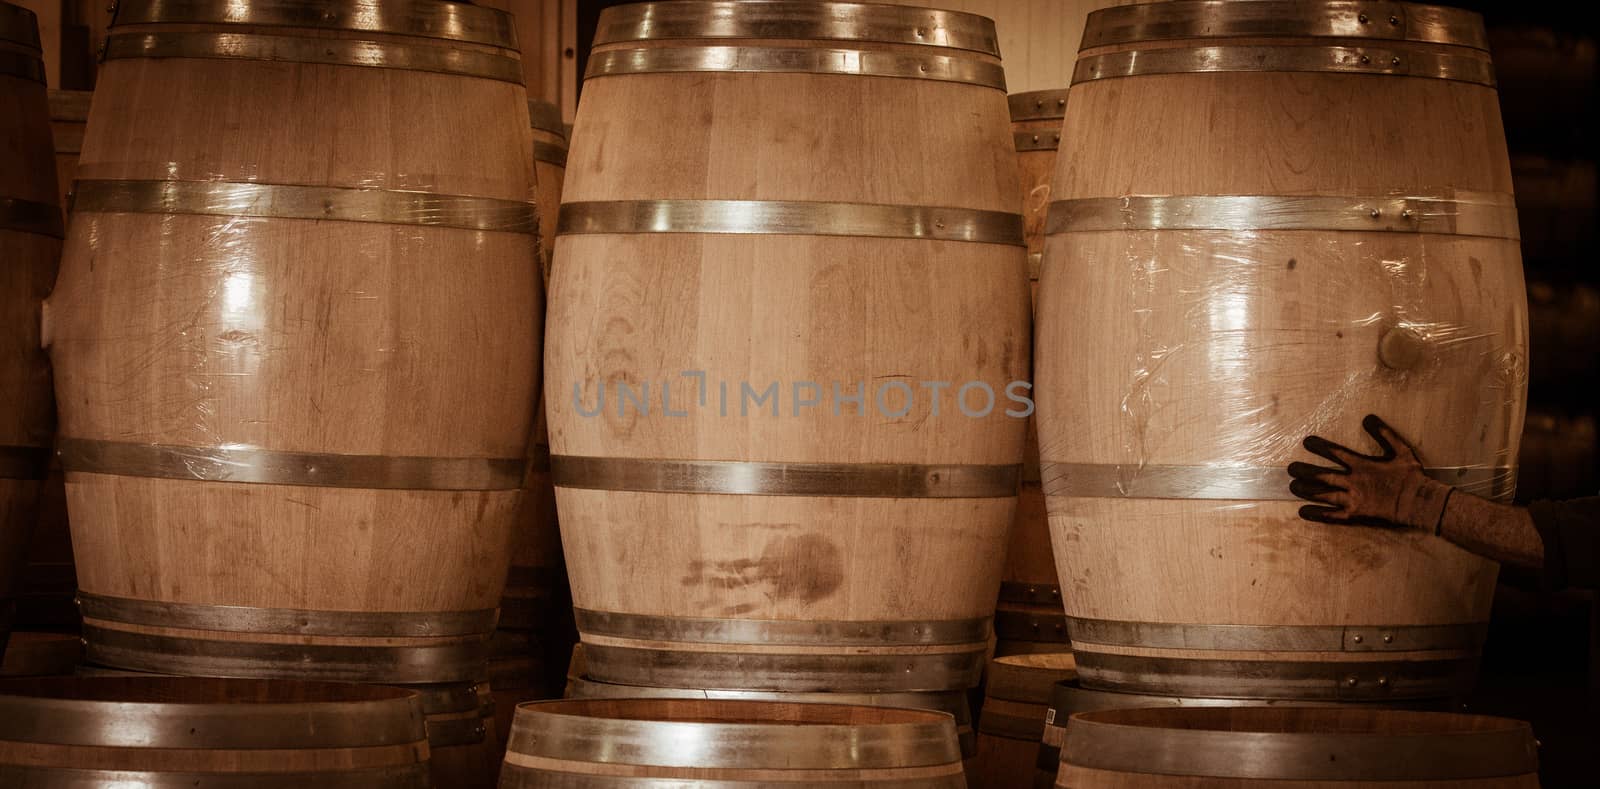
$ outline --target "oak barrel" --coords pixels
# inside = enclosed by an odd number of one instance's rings
[[[429,749],[429,769],[433,786],[439,789],[492,789],[496,784],[502,750],[501,741],[495,730],[495,700],[488,682],[406,686],[402,688],[417,693],[424,717]]]
[[[1472,685],[1498,567],[1428,533],[1306,523],[1288,489],[1287,463],[1307,458],[1300,441],[1313,433],[1368,452],[1362,417],[1375,412],[1415,442],[1431,474],[1464,490],[1500,499],[1511,496],[1526,388],[1527,316],[1509,168],[1480,17],[1468,11],[1400,3],[1375,17],[1349,3],[1268,1],[1245,3],[1174,2],[1103,10],[1091,15],[1066,116],[1053,190],[1040,294],[1036,386],[1043,476],[1073,647],[1085,687],[1176,696],[1375,700],[1449,696]]]
[[[564,549],[590,678],[622,685],[859,693],[951,690],[975,685],[981,671],[1015,498],[1024,427],[1004,389],[1025,377],[1029,362],[1028,301],[1016,172],[992,24],[966,14],[863,4],[673,2],[618,7],[603,11],[570,149],[551,287],[547,404]]]
[[[72,674],[80,661],[83,650],[80,638],[75,634],[31,631],[17,631],[12,633],[4,651],[4,658],[0,665],[0,676],[10,677],[33,676],[46,676]]]
[[[134,0],[118,7],[84,142],[66,263],[46,310],[63,409],[60,438],[90,661],[149,672],[422,684],[480,680],[502,590],[537,390],[540,319],[530,130],[515,41],[505,14],[466,4],[417,0],[398,2],[280,0],[174,3]]]
[[[51,133],[54,147],[59,199],[64,210],[70,210],[70,196],[85,133],[93,91],[49,90],[48,95]]]
[[[1050,546],[1045,500],[1040,481],[1037,429],[1030,417],[1027,428],[1023,472],[995,616],[996,655],[1065,651],[1069,642],[1059,580]],[[1043,248],[1045,221],[1050,199],[1050,187],[1065,109],[1067,90],[1061,89],[1012,94],[1008,99],[1014,146],[1017,153],[1026,244],[1028,249],[1030,288],[1036,302],[1038,273]]]
[[[893,789],[965,787],[953,720],[948,714],[922,710],[827,704],[804,704],[750,701],[665,699],[592,699],[525,703],[518,707],[501,777],[500,789],[533,789],[545,787],[635,787],[643,784],[685,786],[749,786],[787,784],[815,787],[889,787]]]
[[[1527,722],[1483,716],[1343,707],[1241,707],[1120,709],[1076,714],[1068,722],[1057,787],[1079,789],[1240,789],[1294,785],[1338,788],[1443,789],[1468,786],[1477,789],[1537,788],[1537,744]]]
[[[1000,657],[991,662],[985,680],[985,695],[980,711],[977,732],[977,752],[968,773],[973,786],[1001,789],[1032,786],[1046,721],[1049,701],[1056,684],[1076,678],[1074,658],[1070,653],[1036,653]]]
[[[0,680],[0,784],[43,789],[112,786],[168,787],[219,786],[242,789],[428,789],[428,748],[420,702],[410,691],[373,686],[255,680],[140,677],[50,678]]]
[[[46,477],[54,416],[49,364],[40,348],[39,309],[55,278],[63,231],[51,152],[44,70],[36,18],[31,11],[0,1],[0,652],[4,651],[15,608],[15,587],[36,515],[42,480]]]

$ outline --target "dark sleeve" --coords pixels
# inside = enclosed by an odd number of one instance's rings
[[[1530,516],[1544,544],[1544,579],[1552,589],[1561,589],[1569,586],[1600,589],[1600,496],[1562,501],[1537,501],[1529,506]]]

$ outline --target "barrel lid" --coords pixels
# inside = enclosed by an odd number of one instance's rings
[[[399,688],[349,684],[236,679],[146,676],[48,677],[0,681],[0,740],[58,745],[121,748],[258,749],[348,748],[418,743],[426,740],[424,717],[417,694]]]
[[[1333,781],[1436,781],[1481,779],[1531,774],[1537,770],[1536,742],[1526,722],[1483,716],[1342,707],[1170,707],[1105,710],[1075,714],[1068,720],[1062,759],[1063,765],[1120,772],[1256,780]]]
[[[1089,13],[1082,43],[1082,50],[1136,42],[1175,39],[1262,38],[1285,37],[1328,38],[1403,41],[1454,45],[1483,50],[1489,49],[1481,15],[1464,9],[1399,2],[1370,2],[1363,0],[1253,0],[1244,3],[1231,0],[1182,0],[1105,8]]]
[[[450,40],[516,50],[518,45],[511,15],[500,10],[467,3],[436,0],[120,0],[111,25],[182,24],[233,25],[328,29]]]
[[[637,699],[593,699],[524,703],[517,708],[509,750],[521,755],[597,763],[728,769],[895,769],[959,764],[961,756],[952,715],[926,710],[843,705],[733,700]]]
[[[35,14],[29,9],[0,1],[0,42],[15,44],[37,50],[42,49]]]
[[[1068,88],[1061,88],[1018,93],[1009,95],[1008,102],[1012,122],[1060,119],[1064,118],[1068,92]]]
[[[51,90],[48,93],[50,119],[55,121],[76,122],[87,122],[93,91]]]
[[[672,39],[759,39],[838,40],[931,46],[974,51],[999,57],[998,39],[992,19],[962,12],[872,3],[838,2],[814,2],[810,0],[669,0],[612,7],[601,12],[594,46],[634,41]]]
[[[533,99],[529,99],[528,106],[532,128],[554,134],[566,138],[566,130],[561,111],[558,106],[550,102]]]

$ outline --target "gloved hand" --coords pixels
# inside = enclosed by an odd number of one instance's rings
[[[1299,510],[1300,518],[1321,523],[1411,527],[1439,533],[1444,511],[1453,488],[1428,477],[1414,447],[1376,415],[1368,415],[1361,424],[1383,451],[1378,455],[1365,455],[1316,436],[1309,436],[1303,442],[1306,449],[1337,464],[1339,468],[1328,468],[1300,462],[1291,463],[1287,470],[1293,479],[1289,488],[1296,496],[1322,506],[1306,505]]]

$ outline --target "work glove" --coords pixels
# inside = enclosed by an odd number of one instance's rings
[[[1335,469],[1301,462],[1290,463],[1291,493],[1314,504],[1302,506],[1298,514],[1305,520],[1323,523],[1416,528],[1439,533],[1446,504],[1454,489],[1427,476],[1416,449],[1378,416],[1368,415],[1361,424],[1382,450],[1378,455],[1365,455],[1317,436],[1308,436],[1303,442],[1305,449],[1338,465]]]

